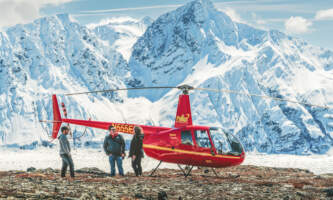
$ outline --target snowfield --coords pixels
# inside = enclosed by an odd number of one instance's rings
[[[57,149],[41,148],[37,150],[0,150],[0,171],[15,170],[25,170],[30,167],[41,168],[48,168],[61,169],[62,162]],[[109,172],[110,168],[108,158],[102,149],[77,149],[72,151],[72,156],[74,163],[75,169],[86,167],[96,167],[104,171]],[[145,171],[148,171],[152,169],[157,166],[158,163],[159,162],[146,156],[143,160],[142,166]],[[124,169],[125,173],[129,172],[133,172],[132,169],[130,159],[126,157],[123,164]],[[174,165],[165,163],[160,166],[162,168],[174,168],[178,166]]]
[[[251,165],[271,167],[284,168],[296,168],[305,169],[309,170],[315,174],[333,173],[333,154],[323,155],[300,156],[299,155],[277,154],[267,154],[253,153],[249,153],[242,165]]]
[[[333,151],[327,155],[320,155],[304,156],[280,154],[281,155],[272,155],[256,153],[248,153],[243,165],[252,165],[273,167],[286,168],[296,168],[307,169],[316,174],[333,173]],[[6,150],[4,149],[0,150],[0,171],[15,170],[25,170],[30,167],[41,168],[46,168],[50,167],[56,169],[61,169],[61,160],[58,154],[58,149],[41,148],[37,150]],[[74,161],[75,169],[86,167],[96,167],[109,173],[110,169],[107,157],[102,150],[96,149],[77,149],[72,151],[72,156]],[[144,171],[148,171],[157,166],[158,161],[145,156],[142,163]],[[133,172],[131,165],[130,159],[126,158],[123,165],[125,172]],[[159,168],[177,168],[176,164],[163,163]]]

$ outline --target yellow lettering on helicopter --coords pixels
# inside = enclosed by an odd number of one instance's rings
[[[120,124],[112,123],[112,126],[114,126],[118,132],[128,133],[133,134],[134,132],[134,127],[133,125],[125,124]]]
[[[182,114],[181,116],[177,116],[176,118],[176,122],[179,123],[187,123],[189,119],[190,115],[191,114],[184,114],[186,115]]]
[[[169,136],[172,137],[177,137],[176,133],[170,133]]]

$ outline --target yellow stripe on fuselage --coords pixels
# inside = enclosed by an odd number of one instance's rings
[[[240,159],[240,157],[234,156],[221,155],[217,155],[213,156],[213,155],[208,153],[204,153],[193,151],[177,149],[167,148],[169,147],[164,147],[153,145],[143,144],[144,149],[145,148],[161,150],[168,151],[176,152],[180,153],[184,153],[193,155],[208,156],[222,158],[239,159]]]

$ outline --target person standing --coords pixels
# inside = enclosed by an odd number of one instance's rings
[[[142,174],[142,172],[141,161],[144,156],[143,149],[143,144],[144,134],[141,127],[135,126],[134,129],[135,134],[134,135],[130,145],[130,150],[129,157],[133,158],[132,159],[132,166],[136,176],[141,176]]]
[[[65,176],[67,169],[68,165],[70,169],[70,174],[71,178],[74,178],[74,166],[73,161],[71,155],[71,150],[69,142],[67,138],[68,132],[69,134],[69,129],[67,126],[63,126],[61,129],[62,134],[58,137],[60,146],[60,156],[62,159],[61,177],[65,177]]]
[[[109,161],[111,169],[111,176],[115,176],[115,161],[117,164],[119,175],[124,176],[124,173],[122,165],[122,161],[125,156],[125,142],[122,136],[118,134],[118,133],[115,127],[111,125],[110,127],[109,125],[109,133],[110,134],[105,137],[103,147],[105,152],[108,157],[109,155]]]

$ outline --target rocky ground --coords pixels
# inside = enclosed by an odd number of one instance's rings
[[[109,199],[220,199],[327,199],[333,199],[333,174],[329,174],[315,175],[307,170],[274,168],[242,165],[236,167],[216,170],[219,176],[217,178],[210,169],[194,169],[191,176],[184,178],[180,170],[166,169],[162,169],[158,170],[154,177],[149,177],[150,172],[146,172],[143,177],[135,177],[132,173],[128,174],[124,177],[110,177],[102,171],[95,168],[86,168],[77,170],[75,179],[64,178],[60,178],[59,170],[49,169],[36,170],[32,168],[26,171],[14,171],[0,172],[0,199]]]

